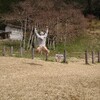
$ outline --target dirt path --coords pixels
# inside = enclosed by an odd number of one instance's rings
[[[100,64],[90,65],[84,65],[84,63],[80,61],[81,62],[71,62],[68,64],[64,64],[53,62],[47,62],[39,60],[35,60],[19,58],[5,57],[0,57],[0,100],[100,100]]]

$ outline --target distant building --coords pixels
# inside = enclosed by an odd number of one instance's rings
[[[10,37],[10,32],[6,32],[2,30],[0,30],[0,39],[9,39]]]
[[[23,38],[23,32],[20,27],[11,25],[7,25],[5,28],[5,32],[7,32],[11,33],[9,37],[11,40],[22,40]]]

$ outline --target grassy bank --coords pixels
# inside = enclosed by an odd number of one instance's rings
[[[99,35],[98,38],[94,38],[93,36],[87,35],[83,35],[85,36],[81,36],[77,38],[76,39],[75,41],[68,43],[67,42],[65,46],[63,43],[60,43],[56,45],[56,49],[54,50],[50,50],[51,52],[50,54],[51,58],[57,53],[63,53],[64,51],[65,50],[66,50],[68,55],[70,56],[68,57],[84,57],[84,51],[87,50],[91,52],[93,50],[96,52],[100,50],[100,39]],[[2,49],[4,45],[5,45],[8,55],[10,55],[10,47],[13,46],[14,48],[14,56],[20,57],[20,42],[18,41],[3,40],[1,41],[0,42],[0,51],[2,54]],[[24,57],[29,58],[31,58],[31,50],[25,50],[24,55]],[[35,53],[35,56],[42,59],[45,59],[45,55],[43,54],[39,54]]]
[[[56,47],[56,51],[61,52],[63,52],[65,48],[68,52],[72,53],[70,52],[84,52],[85,50],[89,50],[89,51],[93,50],[97,51],[100,50],[100,42],[99,38],[97,39],[96,40],[96,41],[91,39],[91,36],[90,38],[87,34],[87,36],[81,36],[77,38],[74,42],[66,43],[66,45],[65,47],[63,43],[57,45]]]

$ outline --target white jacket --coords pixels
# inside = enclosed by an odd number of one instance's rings
[[[46,46],[46,39],[48,35],[48,29],[47,29],[45,34],[43,35],[39,35],[36,28],[35,29],[35,33],[37,37],[38,46]]]

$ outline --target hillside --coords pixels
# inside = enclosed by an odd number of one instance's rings
[[[0,7],[4,6],[4,5],[11,8],[11,12],[9,9],[9,13],[1,13],[1,15],[0,19],[2,20],[1,22],[5,24],[4,26],[8,24],[13,24],[17,26],[23,27],[23,34],[24,38],[23,39],[22,44],[24,48],[27,47],[28,41],[30,36],[30,32],[32,31],[32,27],[37,27],[39,31],[41,30],[45,31],[47,25],[48,27],[49,25],[49,34],[48,38],[49,38],[48,43],[50,43],[51,41],[52,49],[53,45],[52,41],[55,39],[55,45],[57,45],[58,49],[62,47],[64,49],[66,45],[66,47],[69,51],[72,50],[70,47],[68,48],[69,44],[74,47],[71,47],[76,50],[77,50],[78,47],[83,52],[86,48],[91,49],[95,47],[96,44],[96,50],[99,49],[99,20],[92,22],[90,26],[89,23],[87,20],[88,20],[84,13],[85,9],[87,9],[87,11],[92,7],[94,12],[96,8],[99,16],[99,11],[98,13],[99,6],[98,7],[98,10],[94,5],[93,7],[94,2],[96,4],[98,0],[94,1],[91,2],[92,5],[87,4],[86,1],[79,2],[81,1],[77,0],[73,0],[75,1],[70,0],[66,1],[68,0],[31,0],[21,0],[21,1],[17,3],[15,2],[9,1],[9,5],[7,5],[8,0],[7,2],[6,0],[3,2],[2,0],[0,1],[2,5],[0,5]],[[93,13],[88,13],[87,15],[93,16]],[[51,44],[48,44],[48,48],[50,45]],[[98,18],[96,17],[95,17],[95,20]],[[88,44],[84,43],[87,42],[88,42]],[[98,1],[98,5],[100,4],[99,3]],[[87,30],[88,27],[88,32]],[[76,44],[76,49],[75,47]],[[87,8],[88,6],[88,9]],[[26,31],[27,30],[29,31]],[[81,49],[82,47],[82,50]]]
[[[91,44],[91,46],[94,46],[91,48],[95,48],[93,49],[98,48],[99,50],[100,44],[100,20],[97,20],[96,19],[92,20],[92,22],[90,24],[90,26],[88,30],[88,34],[90,38]]]

